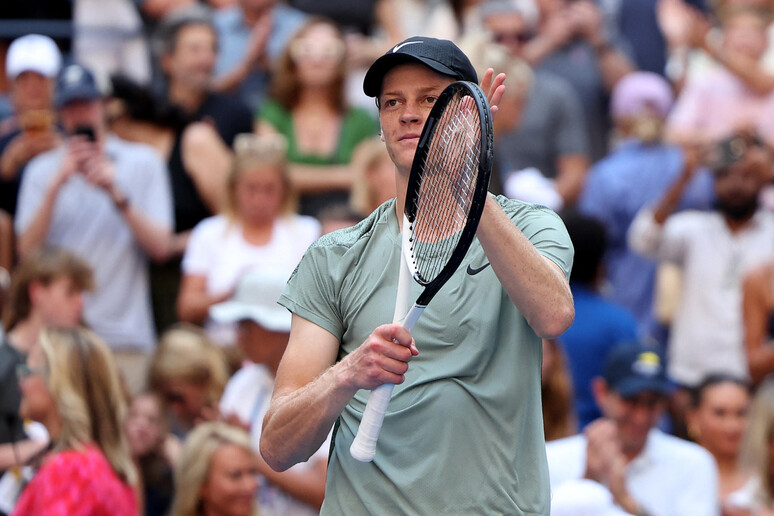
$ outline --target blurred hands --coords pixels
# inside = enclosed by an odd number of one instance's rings
[[[567,8],[573,29],[575,35],[587,41],[593,46],[604,44],[607,40],[605,32],[602,13],[597,5],[593,2],[589,0],[579,0],[569,4]]]
[[[6,180],[13,179],[21,169],[25,165],[33,158],[41,153],[52,149],[61,143],[61,137],[56,133],[52,131],[40,132],[26,132],[26,131],[13,138],[4,151],[0,160],[0,177]]]

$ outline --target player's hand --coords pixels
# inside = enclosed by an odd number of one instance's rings
[[[406,329],[397,324],[386,324],[376,328],[370,336],[352,353],[342,360],[342,365],[345,376],[345,381],[357,389],[367,389],[371,390],[385,383],[398,384],[402,383],[410,361],[412,357],[417,355],[418,351],[411,335]]]
[[[488,101],[493,120],[499,108],[498,105],[502,98],[505,91],[505,87],[504,82],[507,74],[501,73],[496,76],[495,77],[493,68],[488,68],[481,81],[480,86],[487,96]]]

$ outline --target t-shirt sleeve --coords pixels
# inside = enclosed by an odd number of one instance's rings
[[[525,203],[500,197],[498,200],[506,213],[537,250],[542,255],[548,258],[559,266],[568,280],[572,266],[574,251],[569,235],[561,219],[555,212],[543,206]]]
[[[332,334],[340,340],[344,332],[342,315],[339,309],[339,302],[340,292],[337,277],[339,277],[337,262],[342,262],[329,246],[313,245],[305,254],[298,266],[291,276],[278,302],[293,313],[319,326]]]

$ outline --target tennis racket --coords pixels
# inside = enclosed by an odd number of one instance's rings
[[[393,321],[411,331],[427,305],[460,265],[474,238],[486,199],[493,160],[493,131],[490,109],[485,95],[479,86],[471,82],[457,81],[445,88],[429,113],[416,150],[410,173],[403,216],[401,258],[397,298]],[[364,462],[371,461],[375,455],[377,440],[394,385],[384,384],[372,390],[350,452],[355,459]],[[425,288],[408,311],[411,277]]]

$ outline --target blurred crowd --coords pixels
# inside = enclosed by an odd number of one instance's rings
[[[774,154],[774,0],[194,0],[11,0],[0,6],[0,515],[67,515],[86,507],[94,515],[316,515],[323,501],[329,441],[308,461],[283,472],[273,471],[259,455],[261,427],[290,329],[291,315],[275,303],[306,249],[321,236],[356,224],[395,193],[394,167],[379,137],[378,107],[362,92],[363,75],[373,61],[409,35],[453,39],[482,74],[488,67],[507,74],[506,90],[495,121],[495,164],[491,192],[547,206],[562,215],[576,250],[571,282],[577,317],[563,336],[543,342],[543,412],[555,515],[774,516]]]

